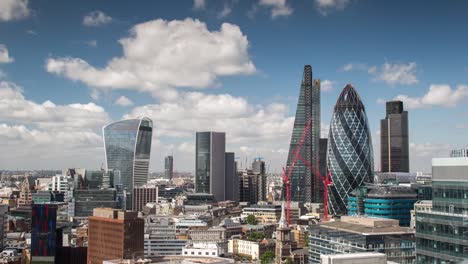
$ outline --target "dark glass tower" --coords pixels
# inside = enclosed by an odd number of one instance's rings
[[[173,156],[166,156],[165,159],[165,175],[166,179],[172,180],[173,178]]]
[[[305,65],[304,70],[297,107],[294,125],[292,133],[286,169],[288,171],[294,156],[294,152],[297,148],[304,130],[309,120],[312,119],[312,124],[310,130],[300,151],[300,155],[304,158],[318,170],[319,168],[319,150],[320,128],[320,80],[313,80],[311,65]],[[320,178],[315,176],[313,172],[298,158],[295,165],[290,178],[291,186],[291,200],[301,202],[316,202],[320,201],[320,185],[322,184]],[[283,196],[285,196],[285,188],[283,188]]]
[[[221,132],[196,132],[196,164],[195,191],[198,193],[212,193],[217,201],[225,201],[225,133]]]
[[[399,101],[390,101],[386,103],[386,117],[380,121],[381,139],[380,157],[381,159],[381,172],[409,172],[409,154],[408,131],[408,112],[403,110],[403,102]]]
[[[105,146],[106,166],[107,170],[112,170],[114,174],[114,180],[116,185],[121,185],[126,192],[126,202],[127,208],[132,208],[131,195],[133,188],[147,183],[152,139],[152,121],[148,118],[131,119],[119,121],[106,126],[103,129],[104,142]]]
[[[348,84],[341,93],[336,103],[331,121],[328,140],[327,165],[328,169],[331,173],[331,179],[333,183],[329,190],[329,206],[331,214],[342,215],[346,214],[346,204],[349,193],[358,187],[363,185],[372,181],[374,172],[373,159],[373,152],[371,136],[364,106],[358,94],[352,85]]]

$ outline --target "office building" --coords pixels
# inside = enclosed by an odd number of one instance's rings
[[[468,252],[468,228],[467,224],[468,218],[468,176],[468,157],[453,157],[449,158],[438,158],[432,159],[432,186],[433,190],[432,207],[426,203],[418,203],[415,207],[416,229],[416,245],[417,263],[460,263],[467,260]]]
[[[468,157],[468,149],[453,149],[455,150],[451,150],[450,157]]]
[[[326,138],[320,138],[319,145],[319,172],[323,177],[327,177],[328,170],[327,169],[327,155],[328,139]],[[324,187],[323,182],[324,181],[320,180],[318,188],[320,198],[315,202],[317,203],[323,203]]]
[[[387,257],[384,253],[370,252],[363,253],[351,253],[343,254],[321,255],[320,258],[320,263],[323,264],[357,264],[355,263],[364,264],[387,264]]]
[[[195,167],[196,171],[195,180],[195,191],[198,193],[212,193],[217,201],[225,201],[225,133],[221,132],[196,132],[196,162]]]
[[[309,226],[309,263],[320,263],[320,255],[341,254],[371,252],[375,251],[386,254],[388,261],[405,264],[412,264],[415,260],[415,244],[414,229],[399,226],[397,220],[389,219],[348,216],[342,216],[340,221],[321,222],[320,224]]]
[[[95,208],[99,208],[103,207],[108,208],[117,208],[118,204],[115,189],[93,189],[95,190],[89,189],[91,190],[73,190],[73,198],[71,202],[69,202],[69,217],[80,218],[85,218],[93,215],[93,211]]]
[[[276,205],[267,204],[263,204],[261,205],[252,205],[248,207],[243,208],[241,216],[243,218],[247,218],[249,214],[250,215],[254,215],[259,224],[275,224],[279,222],[281,215],[281,208],[282,208],[280,204]]]
[[[34,182],[32,178],[33,177],[26,176],[21,184],[18,202],[18,207],[27,206],[33,205],[32,204],[32,193],[35,192]]]
[[[255,241],[233,238],[235,239],[230,239],[228,242],[228,252],[232,254],[241,256],[242,257],[246,257],[250,259],[252,261],[258,261],[260,257],[264,254],[267,249],[266,245],[263,244],[259,241]]]
[[[9,206],[5,204],[0,204],[0,250],[3,250],[4,248],[4,241],[6,238],[8,227],[9,222],[8,221],[9,210]]]
[[[36,204],[32,206],[31,236],[31,263],[54,263],[56,251],[56,226],[57,208],[55,205],[43,204]]]
[[[225,155],[225,200],[229,200],[239,202],[239,178],[237,174],[237,171],[235,159],[235,153],[231,152],[226,152]]]
[[[121,185],[126,192],[126,208],[130,208],[132,204],[131,201],[131,193],[134,187],[138,187],[147,183],[151,149],[151,145],[153,129],[153,125],[151,120],[147,118],[131,119],[119,121],[108,125],[103,128],[104,143],[106,163],[106,169],[114,171],[114,183]]]
[[[88,235],[88,264],[102,264],[104,260],[115,259],[127,259],[142,258],[144,255],[144,220],[137,217],[137,212],[125,211],[108,208],[96,208],[93,212],[93,216],[89,216]]]
[[[370,217],[385,218],[398,220],[400,226],[410,226],[411,216],[411,212],[417,199],[417,192],[409,186],[387,185],[366,185],[358,188],[351,192],[348,198],[348,215],[365,215]]]
[[[258,185],[259,179],[258,174],[254,174],[252,170],[247,169],[243,171],[240,171],[237,173],[239,181],[239,201],[242,202],[247,202],[251,204],[256,204],[259,200],[258,189],[259,191]]]
[[[32,193],[32,199],[34,204],[38,204],[56,202],[64,202],[64,194],[63,192],[43,191],[37,191],[36,193]]]
[[[381,148],[380,146],[381,169],[382,172],[409,172],[409,145],[408,134],[409,136],[408,127],[408,112],[403,109],[403,101],[390,101],[386,103],[386,117],[380,121],[380,133],[381,141],[380,139]]]
[[[311,164],[319,169],[319,150],[320,128],[320,80],[313,80],[312,69],[311,65],[305,65],[303,74],[296,112],[294,125],[292,133],[287,162],[286,171],[288,171],[293,161],[295,151],[300,143],[300,139],[309,121],[312,120],[310,130],[301,148],[300,155]],[[302,202],[315,202],[321,199],[318,188],[322,181],[300,160],[297,160],[290,178],[291,184],[291,200]],[[283,188],[283,196],[285,196],[285,188]]]
[[[182,254],[182,250],[185,246],[189,240],[177,237],[175,223],[173,219],[168,217],[160,217],[153,215],[148,215],[145,220],[144,247],[144,252],[145,258],[149,258],[157,256],[163,256],[180,255]]]
[[[266,201],[267,199],[267,183],[265,163],[261,158],[255,158],[252,164],[252,172],[257,175],[258,175],[258,180],[257,184],[258,188],[257,194],[258,192],[258,201]]]
[[[138,211],[136,212],[142,211],[143,207],[148,203],[157,203],[158,199],[158,186],[143,186],[141,187],[135,187],[133,191],[132,208],[133,211]]]
[[[170,180],[171,182],[173,178],[173,157],[172,155],[170,156],[166,156],[165,159],[165,167],[164,165],[165,171],[165,178]]]
[[[331,179],[333,184],[329,189],[329,209],[331,214],[338,215],[346,215],[346,208],[347,198],[350,192],[366,183],[372,182],[374,173],[373,150],[370,130],[364,106],[359,95],[355,89],[351,84],[347,84],[341,93],[336,103],[330,124],[330,129],[328,139],[327,166],[331,174]]]

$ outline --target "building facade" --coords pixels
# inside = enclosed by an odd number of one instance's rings
[[[389,219],[348,216],[342,216],[340,221],[323,222],[319,224],[309,226],[309,263],[321,263],[320,255],[356,253],[377,251],[376,252],[387,254],[387,260],[403,264],[413,264],[415,261],[415,243],[414,230],[406,227],[400,227],[397,220]]]
[[[173,179],[173,157],[172,155],[170,156],[166,156],[165,159],[165,178],[171,180]]]
[[[468,149],[453,149],[455,150],[451,150],[450,157],[468,157]]]
[[[57,209],[56,205],[42,204],[32,205],[31,239],[31,263],[54,263],[56,252],[57,241],[56,236],[56,231]]]
[[[372,182],[374,172],[373,151],[371,135],[365,109],[360,97],[355,89],[351,84],[347,84],[341,93],[336,103],[330,124],[330,129],[328,139],[327,166],[331,174],[331,178],[333,185],[329,187],[329,209],[331,214],[338,215],[345,215],[347,199],[350,192],[366,183]]]
[[[319,165],[319,150],[320,128],[320,80],[313,80],[312,69],[311,65],[305,65],[303,74],[296,112],[294,125],[292,133],[287,162],[286,171],[288,171],[293,161],[295,151],[299,145],[301,137],[310,119],[312,124],[300,151],[301,156],[318,169]],[[320,199],[319,190],[319,186],[321,182],[320,178],[316,177],[309,167],[305,165],[302,161],[298,159],[295,164],[290,177],[291,185],[291,200],[302,202],[315,202]],[[283,195],[285,198],[285,188],[283,188]]]
[[[390,101],[386,103],[386,117],[380,121],[380,138],[381,136],[380,144],[381,172],[409,172],[409,145],[408,134],[409,136],[408,127],[408,112],[403,109],[403,101]]]
[[[135,187],[133,191],[132,208],[133,211],[142,211],[144,206],[148,203],[157,203],[158,199],[158,186],[143,186],[141,187]]]
[[[412,188],[408,186],[388,185],[371,185],[367,186],[362,186],[351,192],[348,198],[348,215],[365,215],[371,217],[385,218],[398,220],[401,226],[410,226],[411,218],[411,211],[414,207],[414,204],[417,200],[417,192]]]
[[[88,264],[102,264],[104,260],[115,259],[133,259],[136,257],[143,257],[144,253],[144,220],[137,217],[137,212],[124,211],[107,208],[98,208],[93,210],[93,216],[89,216],[88,257]]]
[[[260,158],[255,158],[252,164],[252,172],[257,175],[258,175],[258,184],[257,182],[258,189],[257,194],[258,192],[258,201],[267,201],[267,180],[265,162]]]
[[[150,158],[153,127],[152,121],[148,118],[143,118],[139,119],[131,119],[119,121],[103,127],[104,145],[107,170],[112,170],[114,174],[114,183],[121,185],[126,192],[126,208],[131,208],[131,194],[134,188],[146,184],[148,179],[148,173]]]
[[[118,208],[118,203],[116,200],[116,191],[113,189],[105,189],[103,190],[96,189],[92,190],[73,190],[73,198],[71,202],[69,202],[69,217],[82,218],[88,217],[93,215],[93,209],[103,207],[110,208]]]
[[[195,186],[195,191],[198,193],[212,193],[217,201],[225,201],[225,133],[221,132],[196,132],[196,143]]]
[[[432,160],[432,173],[433,179],[432,183],[433,193],[432,206],[423,206],[423,204],[415,206],[416,230],[416,245],[417,263],[460,263],[467,260],[468,250],[468,157],[454,157],[450,158],[437,158]]]
[[[175,223],[173,219],[168,217],[158,217],[154,215],[146,216],[145,222],[144,247],[145,258],[149,258],[159,256],[181,255],[183,249],[188,242],[188,239],[178,239],[176,231]]]

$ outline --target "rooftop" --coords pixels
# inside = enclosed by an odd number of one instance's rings
[[[347,216],[343,216],[340,221],[325,222],[320,224],[320,226],[348,232],[366,235],[391,234],[397,234],[414,233],[413,229],[405,227],[398,226],[398,220],[378,218],[364,217]]]

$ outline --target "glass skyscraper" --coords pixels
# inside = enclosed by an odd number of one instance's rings
[[[312,69],[311,65],[305,65],[304,70],[297,107],[288,156],[286,171],[288,171],[293,161],[294,153],[300,142],[301,137],[306,126],[310,119],[312,119],[312,125],[299,154],[317,169],[315,170],[319,170],[319,151],[320,129],[320,80],[313,80]],[[322,184],[321,179],[314,174],[299,158],[295,164],[294,168],[290,177],[291,191],[291,201],[306,202],[317,202],[322,199],[320,191]],[[285,196],[285,187],[283,187],[283,196]]]
[[[363,185],[372,181],[374,172],[372,140],[365,109],[360,97],[355,89],[352,85],[348,84],[341,93],[336,103],[331,121],[328,141],[327,164],[333,184],[329,190],[329,209],[332,214],[339,215],[346,215],[346,204],[349,193],[358,187]]]
[[[381,164],[381,172],[409,172],[409,154],[408,131],[408,112],[403,110],[403,101],[390,101],[386,103],[386,117],[381,120],[380,128],[381,144],[380,152]]]
[[[107,170],[112,170],[114,174],[114,184],[121,185],[126,192],[126,204],[128,209],[131,204],[131,195],[134,186],[140,186],[147,183],[150,158],[151,147],[153,127],[152,121],[148,118],[141,118],[137,119],[131,119],[119,121],[108,125],[103,128],[104,143],[106,159],[106,166]]]
[[[195,191],[198,193],[206,193],[213,194],[217,201],[225,201],[225,133],[221,132],[196,132],[196,164]]]

